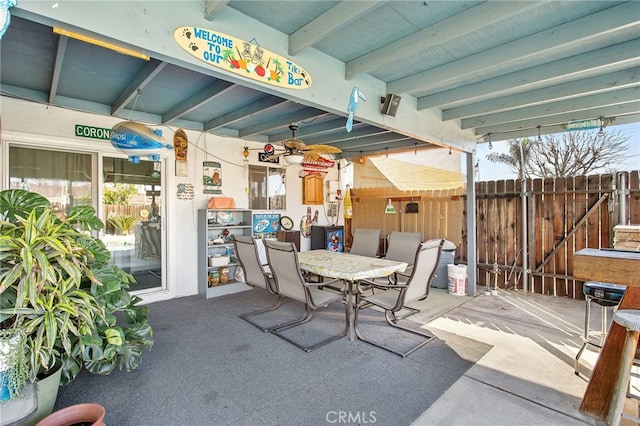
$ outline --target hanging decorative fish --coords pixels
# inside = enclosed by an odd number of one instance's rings
[[[359,103],[359,98],[366,102],[366,97],[357,87],[353,87],[349,100],[347,111],[349,115],[348,116],[346,124],[346,128],[347,132],[351,132],[353,124],[354,115],[358,107]]]

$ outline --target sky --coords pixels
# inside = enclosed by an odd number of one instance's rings
[[[492,150],[489,149],[489,143],[484,143],[478,144],[476,157],[479,162],[479,181],[487,181],[507,179],[513,179],[517,177],[516,173],[511,172],[507,167],[501,164],[491,162],[485,158],[489,153],[496,152],[506,152],[508,141],[494,141]],[[640,123],[624,124],[607,128],[618,131],[624,136],[628,137],[628,141],[629,149],[625,156],[624,162],[618,165],[617,170],[622,171],[627,171],[640,169]]]

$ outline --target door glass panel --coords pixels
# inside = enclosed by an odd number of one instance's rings
[[[103,213],[106,220],[106,227],[100,237],[112,253],[112,262],[134,276],[137,282],[130,286],[129,291],[156,289],[163,287],[162,272],[161,183],[159,162],[141,160],[138,164],[131,163],[127,159],[106,157],[103,161]]]
[[[52,206],[62,214],[68,214],[71,208],[78,205],[92,205],[92,154],[48,150],[14,146],[10,146],[9,151],[9,189],[23,189],[35,192],[45,197],[51,202]]]

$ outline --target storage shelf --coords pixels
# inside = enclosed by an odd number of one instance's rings
[[[251,225],[218,225],[212,226],[214,225],[209,225],[208,228],[209,230],[213,230],[234,229],[240,229],[251,228]]]
[[[239,209],[200,209],[198,213],[198,291],[201,296],[209,298],[252,289],[243,282],[234,279],[237,268],[240,267],[234,252],[235,247],[232,241],[220,244],[208,244],[213,240],[217,238],[223,230],[228,230],[231,236],[250,236],[252,232],[252,211]],[[222,268],[229,268],[229,280],[225,283],[219,283],[209,288],[209,274]],[[208,257],[217,254],[231,256],[230,263],[213,266],[208,266]],[[232,222],[228,224],[211,224],[210,220],[218,220],[220,213],[225,213],[224,220]]]
[[[240,292],[250,290],[251,288],[243,282],[232,280],[224,284],[219,284],[215,286],[211,287],[207,287],[204,296],[207,298],[211,298]],[[205,285],[207,284],[205,281]]]

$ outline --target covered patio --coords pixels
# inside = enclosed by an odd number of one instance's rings
[[[264,333],[240,319],[227,308],[238,305],[224,298],[241,299],[236,295],[207,300],[190,297],[151,304],[151,319],[158,343],[139,368],[131,373],[117,372],[105,377],[84,374],[68,387],[61,388],[57,403],[58,408],[81,402],[98,402],[106,407],[106,424],[131,425],[176,424],[249,424],[314,425],[337,423],[339,417],[357,419],[359,424],[373,423],[403,425],[504,425],[513,424],[562,425],[599,424],[594,418],[581,414],[578,410],[596,354],[588,348],[581,360],[582,376],[574,375],[573,360],[580,346],[584,314],[584,301],[501,290],[494,296],[454,296],[434,287],[428,299],[420,303],[421,312],[413,317],[418,324],[435,334],[438,338],[405,359],[364,343],[342,339],[307,355],[276,336]],[[242,298],[258,306],[270,303],[267,293],[255,290]],[[172,357],[182,358],[182,363],[162,372],[163,362]],[[330,328],[332,316],[319,316],[314,320]],[[180,369],[179,379],[169,383],[162,376],[171,378]],[[170,312],[182,318],[179,322],[167,317]],[[593,314],[593,327],[598,327],[599,315]],[[205,360],[212,361],[209,367],[198,366]],[[287,364],[286,375],[280,367]],[[383,370],[392,370],[387,378]]]

